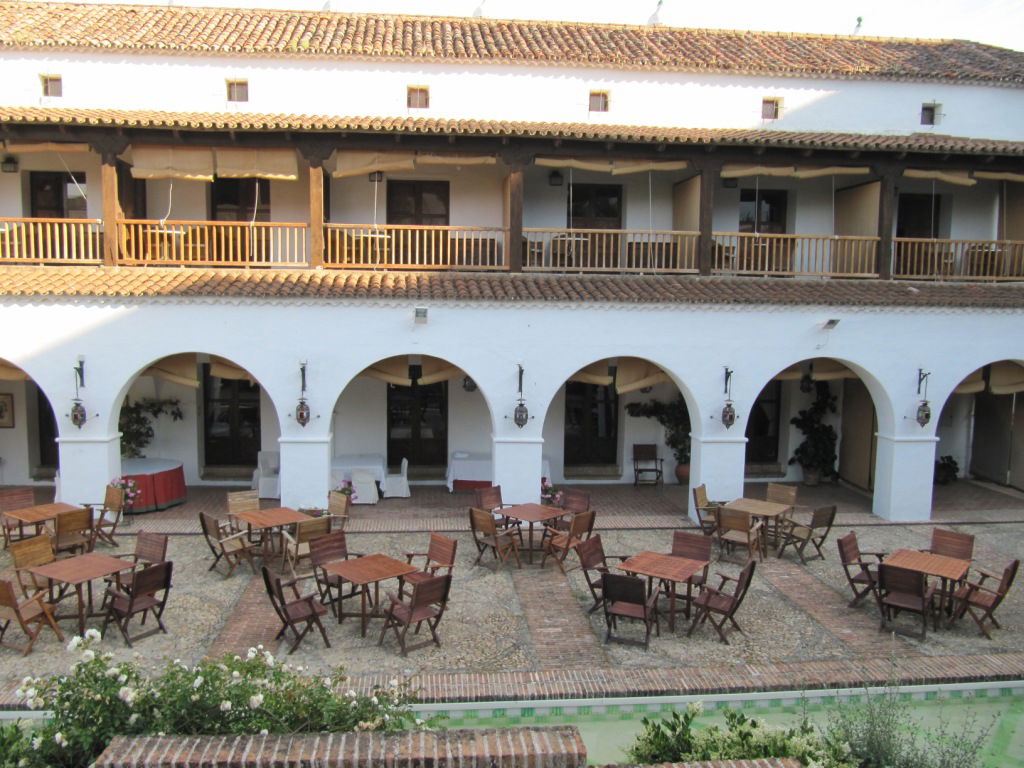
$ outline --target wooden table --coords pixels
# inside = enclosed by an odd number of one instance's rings
[[[29,572],[56,582],[74,586],[78,601],[77,612],[79,635],[85,634],[85,617],[103,615],[93,612],[92,581],[125,570],[131,570],[135,565],[131,560],[121,559],[94,552],[56,561],[42,565],[28,568]],[[84,584],[88,585],[87,609],[82,593]],[[54,616],[59,619],[72,617],[76,614],[67,614],[63,616]]]
[[[544,523],[562,517],[567,514],[565,509],[537,504],[524,504],[503,508],[494,512],[516,520],[528,523],[529,529],[529,539],[527,552],[528,558],[528,563],[533,564],[534,540],[533,533],[535,524]]]
[[[767,523],[772,523],[772,535],[777,545],[778,539],[778,518],[783,514],[792,509],[791,505],[784,504],[757,499],[745,498],[738,498],[726,504],[726,508],[733,510],[745,512],[753,516],[765,519],[766,525],[763,533],[767,538]]]
[[[948,612],[952,607],[952,589],[948,588],[950,583],[956,583],[965,577],[970,565],[969,561],[931,553],[902,549],[898,549],[885,558],[882,563],[940,578],[942,582],[943,606]]]
[[[42,525],[47,521],[54,519],[61,514],[82,509],[80,505],[74,505],[60,502],[46,504],[5,511],[4,514],[19,521],[19,536],[25,535],[23,529],[25,524],[34,525],[38,534]]]
[[[260,532],[261,548],[267,547],[266,551],[272,552],[274,547],[265,545],[268,535],[273,529],[314,519],[309,515],[291,508],[282,507],[232,513],[235,518],[247,524],[251,536],[254,531]]]
[[[339,624],[345,616],[361,616],[361,635],[365,637],[370,613],[368,608],[379,609],[379,586],[381,581],[392,578],[396,578],[420,571],[418,567],[383,554],[374,554],[366,556],[332,562],[323,565],[324,570],[360,587],[361,603],[360,613],[345,613],[339,599],[338,618]],[[374,596],[371,602],[369,598],[369,584],[374,584]]]
[[[668,581],[670,591],[669,628],[674,631],[676,591],[676,583],[686,583],[687,587],[685,617],[690,618],[690,602],[692,595],[692,583],[688,580],[709,565],[709,561],[699,561],[667,554],[645,551],[627,559],[617,567],[625,572],[648,577],[648,594],[652,587],[653,578]]]

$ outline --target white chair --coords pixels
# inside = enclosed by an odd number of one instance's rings
[[[363,468],[353,468],[351,473],[354,492],[354,499],[352,503],[359,504],[376,504],[379,499],[375,478],[375,474],[372,470]]]
[[[398,474],[389,474],[386,476],[384,498],[389,498],[396,497],[407,498],[411,496],[408,480],[408,458],[403,458],[401,464],[401,472]]]
[[[260,451],[258,454],[257,467],[253,475],[252,488],[258,491],[259,498],[280,499],[280,453],[276,451]]]

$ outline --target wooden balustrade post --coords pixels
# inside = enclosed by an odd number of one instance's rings
[[[309,217],[310,243],[309,266],[313,268],[322,267],[324,263],[325,245],[325,230],[324,223],[330,214],[324,210],[324,180],[323,165],[336,147],[332,142],[319,140],[297,142],[297,147],[309,166]]]
[[[102,157],[100,169],[101,173],[102,216],[104,237],[103,238],[103,265],[108,266],[115,266],[118,262],[120,255],[120,244],[119,227],[122,216],[118,196],[118,188],[116,162],[116,155],[104,153]]]
[[[896,197],[896,180],[903,170],[893,167],[876,168],[879,179],[880,188],[879,192],[878,233],[879,238],[876,268],[879,278],[884,279],[891,279],[893,268],[893,228],[895,215]]]
[[[523,268],[523,176],[522,165],[517,164],[511,166],[504,185],[504,225],[506,232],[506,269],[511,272],[521,272]]]
[[[699,207],[698,217],[699,225],[699,235],[697,257],[698,270],[700,275],[711,275],[714,264],[713,216],[714,196],[714,191],[719,179],[722,165],[722,161],[703,158],[699,162],[695,161],[693,165],[700,174]]]

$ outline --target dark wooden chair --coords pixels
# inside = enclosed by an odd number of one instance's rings
[[[414,586],[437,575],[439,570],[446,569],[446,573],[451,574],[454,565],[458,541],[432,531],[426,553],[406,552],[407,563],[412,564],[415,559],[424,558],[423,570],[405,576],[400,579],[399,598],[403,598],[406,585]]]
[[[921,551],[968,561],[972,560],[975,536],[941,528],[933,528],[930,547]]]
[[[52,544],[55,554],[67,553],[71,555],[82,554],[93,551],[96,539],[96,529],[93,524],[92,512],[87,507],[59,514],[54,520],[54,536]]]
[[[725,505],[727,501],[710,501],[707,494],[706,485],[702,484],[692,489],[696,513],[701,530],[704,535],[711,537],[717,534],[716,510]]]
[[[167,633],[162,617],[165,609],[171,586],[173,563],[169,561],[163,561],[143,568],[135,573],[130,591],[121,590],[115,584],[107,588],[105,596],[107,611],[101,631],[101,637],[111,621],[117,625],[127,645],[131,647],[133,642],[160,632]],[[135,615],[141,615],[141,625],[145,624],[147,614],[157,625],[132,637],[129,633],[129,623]]]
[[[575,489],[567,488],[562,493],[560,507],[572,515],[579,514],[590,510],[590,503],[591,497],[590,493]],[[560,518],[553,521],[549,526],[560,531],[568,531],[570,524],[570,518]]]
[[[602,575],[609,572],[608,559],[613,558],[623,562],[629,557],[625,555],[606,555],[604,551],[601,536],[598,534],[582,541],[577,545],[575,550],[580,562],[580,566],[589,589],[595,602],[588,612],[592,613],[603,605],[602,580]]]
[[[14,649],[26,656],[30,653],[39,634],[45,626],[49,626],[55,633],[60,641],[63,641],[63,636],[55,621],[52,605],[45,601],[45,592],[37,592],[21,601],[18,600],[12,582],[0,579],[0,646]],[[4,640],[8,630],[15,622],[27,637],[27,644],[20,646]]]
[[[358,597],[360,592],[357,586],[348,582],[338,575],[325,570],[324,566],[329,563],[363,556],[363,554],[349,551],[347,545],[347,538],[344,530],[337,530],[309,541],[309,557],[314,569],[314,576],[321,603],[328,605],[338,618],[342,619],[341,601],[353,597]],[[350,590],[346,593],[343,587],[346,583],[350,585]]]
[[[648,650],[651,627],[660,637],[660,628],[658,620],[657,601],[660,595],[660,585],[656,586],[648,596],[645,581],[637,576],[604,572],[602,576],[602,592],[605,618],[607,630],[605,644],[613,640],[621,643],[641,645]],[[643,642],[621,637],[613,637],[612,633],[619,619],[628,619],[642,622],[646,628]]]
[[[52,547],[52,538],[47,533],[34,537],[13,541],[9,549],[14,570],[22,595],[27,598],[31,591],[47,591],[50,586],[50,580],[30,572],[30,568],[54,562],[55,556]]]
[[[1,525],[5,549],[14,541],[35,536],[37,532],[26,533],[22,522],[3,513],[19,509],[35,506],[35,494],[33,488],[9,488],[0,490],[0,524]]]
[[[790,505],[795,507],[797,499],[797,487],[795,486],[776,483],[768,483],[766,491],[766,501],[774,503]]]
[[[812,513],[810,520],[802,523],[791,517],[782,518],[779,522],[779,544],[778,555],[780,559],[786,547],[792,545],[803,563],[807,562],[804,555],[804,551],[808,544],[813,545],[819,558],[824,559],[824,555],[821,548],[828,536],[835,519],[837,509],[835,505],[816,508]]]
[[[839,555],[847,579],[854,596],[848,603],[848,607],[855,607],[862,598],[877,588],[877,566],[884,558],[886,553],[876,552],[860,552],[856,532],[852,531],[837,540]],[[874,556],[875,560],[865,559],[865,555],[868,559]]]
[[[663,460],[658,455],[657,444],[632,444],[632,456],[634,472],[634,487],[642,483],[652,484],[659,484],[663,482]],[[643,479],[650,475],[650,480]]]
[[[310,558],[310,542],[331,532],[332,518],[328,516],[323,516],[298,523],[295,527],[294,534],[282,529],[282,553],[283,561],[287,563],[293,578],[298,576],[298,567],[301,562]]]
[[[988,620],[995,628],[1001,628],[993,614],[1007,594],[1016,576],[1020,563],[1019,559],[1015,559],[1004,570],[1001,576],[980,568],[974,568],[980,577],[975,581],[968,580],[953,594],[955,609],[949,624],[960,618],[967,612],[976,622],[982,635],[991,640],[989,632],[985,625]],[[983,583],[989,578],[994,588]]]
[[[93,515],[93,524],[97,540],[115,547],[119,546],[114,538],[118,526],[122,520],[125,500],[124,495],[124,489],[108,485],[105,489],[103,503],[85,503],[81,506],[90,509]]]
[[[561,572],[565,573],[564,562],[569,553],[582,541],[590,537],[593,527],[595,515],[594,510],[589,510],[572,516],[568,530],[564,531],[549,527],[545,528],[545,535],[542,542],[543,554],[541,561],[541,567],[543,568],[549,555],[553,557]]]
[[[501,510],[515,505],[502,502],[501,486],[491,486],[483,488],[474,488],[474,508],[486,510],[491,513],[501,528],[507,528],[514,527],[518,530],[521,523],[517,520],[513,520],[502,514]],[[522,544],[522,537],[520,532],[520,540]]]
[[[430,576],[414,585],[409,600],[404,602],[401,597],[388,593],[389,604],[385,614],[385,622],[378,640],[378,645],[382,645],[387,629],[393,630],[401,649],[401,656],[407,655],[408,651],[427,646],[432,642],[440,648],[441,644],[437,629],[446,609],[451,583],[452,575],[448,574]],[[406,636],[410,627],[415,624],[417,633],[424,622],[431,633],[431,638],[412,646],[406,645]]]
[[[207,570],[213,570],[219,562],[223,559],[228,566],[228,570],[224,577],[230,576],[236,566],[243,561],[247,561],[254,574],[256,573],[251,547],[245,531],[234,532],[228,524],[219,522],[210,515],[204,512],[199,513],[202,531],[215,560]]]
[[[261,570],[266,591],[274,609],[283,626],[274,638],[280,640],[290,629],[295,637],[288,654],[293,653],[311,629],[315,627],[320,631],[326,647],[331,648],[330,643],[320,619],[328,610],[315,593],[300,595],[296,584],[303,579],[295,579],[285,582],[270,573],[266,566],[262,566]],[[292,591],[293,596],[289,597],[285,591],[286,587]]]
[[[711,623],[723,643],[728,644],[726,622],[730,623],[732,627],[742,633],[742,629],[736,621],[735,616],[749,589],[757,562],[751,558],[744,567],[738,577],[731,577],[719,572],[720,581],[717,588],[706,584],[699,595],[693,601],[696,610],[693,621],[687,633],[689,637],[696,627],[706,621]],[[731,593],[725,591],[725,585],[732,581],[735,585]]]
[[[479,553],[473,565],[479,565],[484,554],[488,549],[492,551],[497,561],[496,568],[507,561],[509,557],[514,557],[520,569],[521,563],[516,532],[513,528],[500,529],[490,511],[484,509],[470,508],[470,522],[473,538]]]
[[[127,592],[131,591],[135,575],[139,567],[143,567],[165,561],[168,547],[169,537],[165,535],[141,531],[137,534],[134,553],[118,555],[118,558],[131,560],[135,568],[131,571],[119,572],[105,578],[108,585],[117,585],[118,589]]]
[[[938,618],[935,607],[936,586],[928,584],[924,573],[882,563],[878,570],[877,597],[881,618],[879,630],[883,632],[898,613],[905,611],[919,614],[922,620],[921,631],[917,636],[922,640],[926,639],[928,613],[933,614],[933,621],[937,629]],[[900,628],[892,629],[901,634],[911,634]]]
[[[753,559],[756,553],[759,558],[763,560],[765,553],[765,543],[763,533],[763,521],[754,519],[748,512],[721,507],[716,511],[716,523],[720,548],[720,556],[727,551],[731,553],[736,546],[746,547],[748,551],[748,560]]]
[[[713,542],[710,538],[702,534],[698,534],[685,531],[674,531],[673,536],[671,555],[692,560],[710,562]],[[686,581],[687,588],[685,595],[679,595],[677,587],[675,599],[685,601],[685,615],[689,618],[693,598],[706,583],[709,569],[709,564]],[[662,582],[662,590],[668,594],[672,594],[668,584]]]

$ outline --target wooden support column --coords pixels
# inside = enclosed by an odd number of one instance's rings
[[[309,165],[309,220],[310,242],[309,267],[314,268],[322,267],[324,262],[324,175],[323,170],[319,163]]]
[[[888,279],[892,277],[893,255],[893,228],[895,216],[896,200],[896,180],[903,170],[892,167],[876,168],[879,178],[880,188],[879,192],[878,235],[879,239],[876,269],[880,279]]]
[[[711,275],[714,263],[714,243],[712,233],[713,227],[714,193],[720,177],[721,161],[705,159],[694,163],[694,167],[700,172],[699,212],[698,217],[700,234],[698,244],[697,264],[700,276]]]
[[[506,230],[506,268],[511,272],[523,272],[523,173],[521,165],[512,165],[504,185],[504,226]]]
[[[118,263],[120,255],[120,222],[123,218],[119,198],[117,172],[117,155],[124,151],[128,143],[112,136],[109,140],[92,143],[92,149],[100,155],[101,161],[100,170],[102,209],[103,245],[103,265],[114,266]]]

